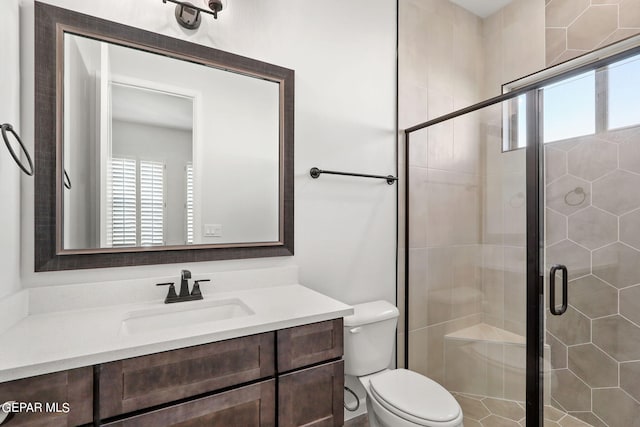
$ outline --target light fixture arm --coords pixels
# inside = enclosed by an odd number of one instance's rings
[[[212,15],[213,15],[214,19],[217,19],[217,14],[219,10],[219,9],[208,10],[203,8],[201,8],[190,3],[177,0],[162,0],[165,5],[168,1],[169,2],[179,5],[180,9],[185,7],[196,10],[198,14],[201,13],[206,13]]]

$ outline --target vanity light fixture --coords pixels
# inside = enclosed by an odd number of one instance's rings
[[[176,0],[161,0],[165,3],[170,2],[176,4],[175,13],[176,20],[182,27],[193,30],[199,28],[201,21],[201,13],[206,13],[212,15],[216,20],[219,14],[217,13],[223,10],[224,6],[223,0],[197,0],[198,2],[202,2],[208,9],[200,7],[188,2]]]

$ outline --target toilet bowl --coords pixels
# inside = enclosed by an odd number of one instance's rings
[[[398,313],[397,307],[385,301],[376,301],[354,306],[354,314],[344,318],[345,374],[356,376],[363,386],[367,394],[366,400],[370,427],[462,427],[463,412],[455,398],[440,384],[418,373],[404,369],[388,369],[392,356]]]

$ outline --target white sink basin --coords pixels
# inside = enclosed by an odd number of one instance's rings
[[[129,334],[145,333],[176,328],[187,328],[192,325],[226,320],[251,315],[255,313],[239,299],[230,299],[210,301],[200,301],[176,303],[155,308],[135,311],[128,313],[122,323],[124,333]]]

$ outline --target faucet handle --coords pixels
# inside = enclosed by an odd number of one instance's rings
[[[174,282],[170,282],[166,283],[160,283],[155,285],[158,286],[169,286],[169,290],[167,295],[165,299],[165,302],[171,299],[178,298],[178,296],[175,289]]]
[[[194,281],[194,283],[193,288],[191,294],[193,296],[200,296],[202,295],[200,290],[199,283],[202,282],[208,282],[211,280],[209,279],[201,279]]]

